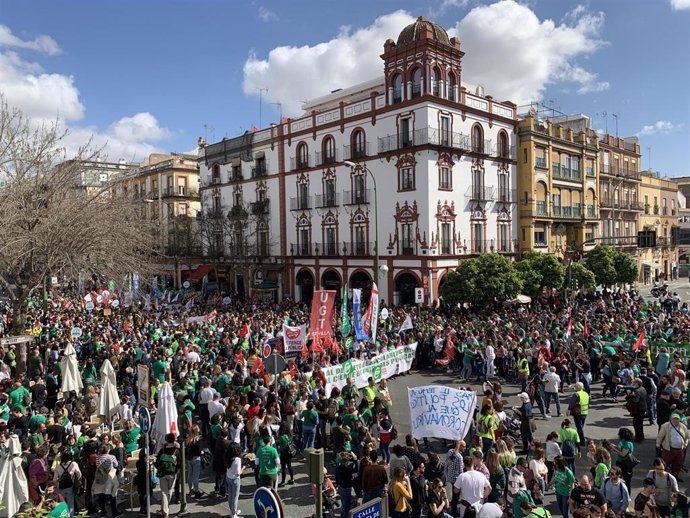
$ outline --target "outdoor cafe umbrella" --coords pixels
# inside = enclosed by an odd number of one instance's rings
[[[100,370],[101,376],[101,388],[99,402],[99,408],[98,415],[104,416],[107,422],[110,423],[113,415],[117,412],[117,408],[120,403],[117,391],[117,384],[115,372],[110,361],[106,358]]]
[[[24,503],[29,501],[28,484],[26,475],[22,466],[22,452],[19,440],[16,435],[11,435],[8,440],[7,447],[0,449],[0,500],[4,505],[0,507],[0,516],[13,517],[18,511],[20,506]]]
[[[159,447],[163,445],[165,441],[165,435],[169,433],[174,433],[177,437],[178,433],[177,425],[178,415],[175,398],[170,383],[166,381],[158,393],[158,401],[156,414],[152,429],[152,435]]]
[[[63,353],[63,357],[61,363],[62,385],[61,388],[62,392],[67,392],[74,391],[80,394],[83,388],[83,384],[79,369],[75,350],[72,343],[68,343]]]

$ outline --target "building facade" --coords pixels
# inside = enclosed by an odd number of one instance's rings
[[[275,127],[199,148],[203,211],[212,209],[225,218],[236,208],[235,216],[248,214],[235,233],[218,243],[225,264],[230,254],[245,256],[240,263],[250,263],[226,283],[230,288],[253,296],[274,289],[272,296],[290,295],[299,300],[309,300],[314,289],[339,289],[345,283],[366,289],[376,281],[382,298],[390,303],[414,303],[415,288],[424,288],[425,303],[436,299],[444,274],[458,266],[458,260],[487,252],[517,255],[516,230],[515,104],[485,95],[482,88],[463,84],[461,74],[462,51],[459,39],[449,37],[441,27],[420,18],[401,32],[397,39],[384,42],[382,77],[306,102],[304,116],[285,120]],[[249,256],[236,246],[240,236],[248,248],[268,252]],[[258,215],[246,207],[247,199],[257,204]],[[245,176],[246,171],[263,171],[262,175]]]
[[[678,185],[673,181],[667,178],[660,178],[658,174],[645,171],[641,173],[640,191],[643,202],[643,210],[640,216],[639,225],[641,230],[655,232],[655,246],[644,246],[639,248],[640,258],[640,281],[646,284],[660,280],[668,280],[678,277],[678,247],[677,243],[679,224],[678,199]]]
[[[591,128],[588,117],[578,116],[560,120],[556,118],[541,120],[530,113],[518,123],[518,149],[517,174],[519,222],[518,235],[521,250],[533,250],[553,254],[562,259],[568,250],[581,251],[590,249],[596,242],[599,232],[598,138]]]

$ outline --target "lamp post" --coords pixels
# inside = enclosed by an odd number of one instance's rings
[[[374,254],[375,252],[374,261],[374,281],[378,280],[379,272],[379,245],[378,222],[377,188],[375,178],[370,169],[365,165],[361,166],[371,179],[373,185],[374,199],[375,232]],[[357,167],[358,165],[351,161],[344,161],[344,165],[345,165],[353,169]]]

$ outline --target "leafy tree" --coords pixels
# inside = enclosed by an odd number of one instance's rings
[[[618,283],[631,284],[637,281],[639,272],[637,264],[634,258],[629,254],[619,251],[614,251],[613,260],[614,266],[617,276],[616,280]]]
[[[532,297],[538,297],[543,293],[544,289],[558,289],[563,285],[565,268],[562,263],[554,256],[537,252],[530,251],[525,253],[522,260],[516,265],[524,284],[523,291]]]
[[[597,284],[605,287],[613,285],[618,281],[618,276],[615,268],[614,259],[614,251],[610,246],[604,245],[597,245],[587,254],[586,267],[594,274]]]
[[[569,278],[566,282],[570,281],[572,288],[576,288],[582,291],[588,291],[594,289],[596,286],[596,279],[594,273],[580,263],[574,262],[569,266],[570,270],[567,274]]]
[[[455,272],[449,273],[441,290],[442,295],[447,303],[454,305],[459,302],[466,302],[479,306],[491,306],[496,302],[502,302],[515,298],[522,288],[522,280],[512,262],[500,254],[484,254],[477,258],[462,261]]]

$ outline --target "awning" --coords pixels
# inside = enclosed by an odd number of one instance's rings
[[[239,157],[235,157],[237,158],[232,158],[231,163],[232,166],[237,166],[241,165],[241,158]]]
[[[260,284],[254,287],[255,290],[276,290],[277,288],[277,280],[273,279],[264,279]]]
[[[255,152],[254,157],[256,159],[265,158],[265,152],[263,151],[261,151],[256,153]]]
[[[200,265],[197,269],[193,271],[189,277],[190,280],[196,281],[200,280],[214,269],[214,265],[210,265]]]

